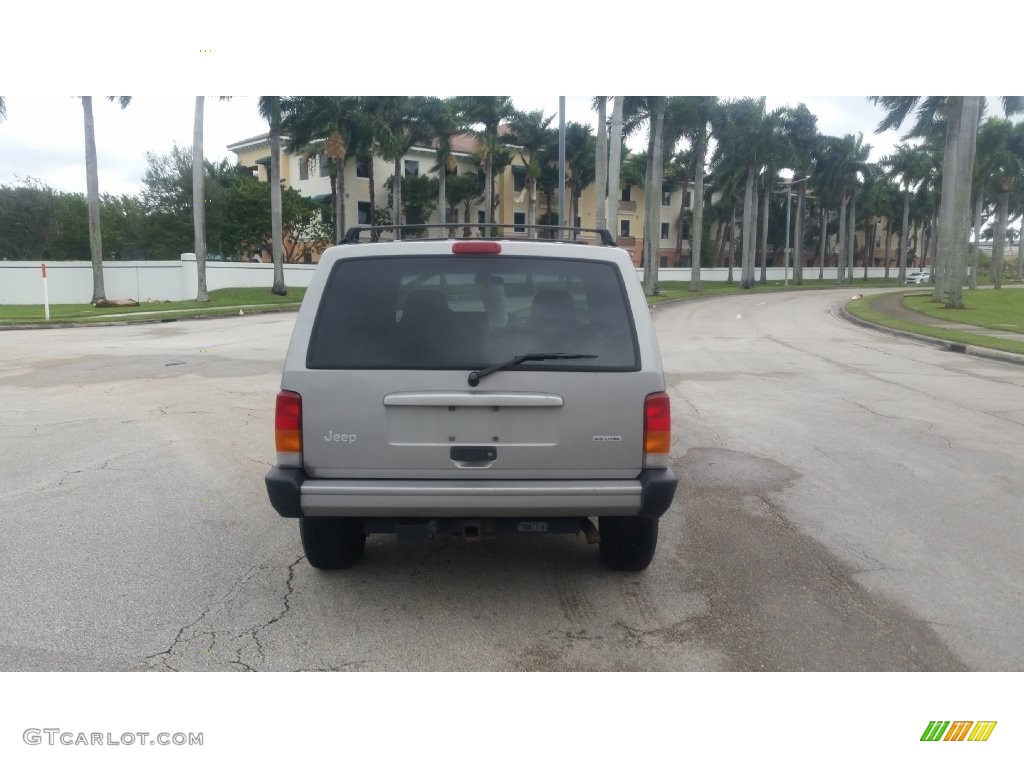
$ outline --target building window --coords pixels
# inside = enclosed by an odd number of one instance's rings
[[[367,225],[371,223],[370,210],[370,203],[367,201],[358,201],[358,212],[357,216],[359,225]]]
[[[299,176],[300,180],[308,180],[309,176],[309,167],[311,158],[308,156],[300,155],[298,159],[299,167]]]
[[[667,268],[668,266],[668,257],[666,256],[661,256],[660,259],[660,267],[663,268]]]
[[[370,158],[366,156],[357,158],[356,166],[356,175],[360,178],[369,178],[369,166]]]
[[[631,201],[631,185],[626,184],[622,190],[621,201],[627,202]]]
[[[660,236],[662,240],[669,240],[669,223],[661,223],[661,232]]]
[[[663,186],[662,189],[662,205],[667,206],[671,205],[671,199],[672,191]]]
[[[419,161],[405,160],[404,163],[404,175],[408,177],[417,177],[419,174]]]
[[[574,220],[574,227],[577,229],[581,228],[582,224],[581,223],[581,218],[577,216]]]
[[[486,223],[485,212],[484,210],[477,210],[477,219],[480,224]]]
[[[513,214],[514,220],[514,232],[523,233],[527,230],[525,228],[526,220],[526,214],[517,212]]]
[[[330,168],[329,159],[325,152],[321,152],[318,157],[319,175],[321,178],[330,176]]]
[[[620,222],[620,237],[630,237],[630,221],[626,219],[622,219]]]
[[[526,167],[522,166],[512,166],[513,180],[513,192],[521,192],[525,186],[526,180]]]

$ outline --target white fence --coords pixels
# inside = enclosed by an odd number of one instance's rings
[[[106,296],[111,299],[134,299],[142,303],[150,299],[178,301],[196,297],[197,269],[194,253],[182,254],[180,261],[138,261],[104,262],[104,283]],[[89,304],[92,294],[92,265],[86,261],[47,262],[49,300],[51,304]],[[0,304],[43,304],[43,295],[40,262],[36,261],[0,262]],[[271,287],[273,283],[273,265],[268,263],[252,263],[208,261],[206,267],[208,291],[231,287]],[[289,264],[284,266],[286,286],[307,287],[315,265]],[[690,281],[690,268],[661,268],[658,281]],[[728,268],[701,268],[701,280],[707,282],[725,282],[728,278]],[[783,267],[767,268],[767,281],[772,282],[784,280]],[[804,269],[805,283],[818,280],[818,267]],[[836,267],[824,269],[824,280],[836,280]],[[885,268],[869,268],[869,277],[885,277]],[[739,281],[741,272],[738,268],[734,270],[734,281]],[[899,271],[891,267],[890,276],[895,278]],[[855,277],[862,277],[864,271],[855,269]],[[760,269],[756,269],[754,278],[760,280]],[[642,269],[637,274],[642,279]],[[790,269],[789,278],[794,279]]]
[[[197,287],[197,267],[194,253],[182,254],[180,261],[126,261],[104,262],[104,289],[108,299],[134,299],[142,303],[150,299],[178,301],[195,298]],[[46,262],[50,304],[88,304],[92,296],[92,264],[87,261]],[[0,262],[0,304],[43,304],[43,293],[40,262],[36,261]],[[269,263],[253,263],[208,261],[206,265],[207,288],[211,290],[233,287],[273,287],[273,265]],[[284,266],[286,286],[307,287],[315,265],[289,264]]]

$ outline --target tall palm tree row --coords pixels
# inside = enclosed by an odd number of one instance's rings
[[[901,127],[911,112],[916,110],[917,120],[906,137],[924,134],[937,117],[944,119],[946,140],[943,152],[943,180],[939,211],[936,280],[934,299],[944,301],[947,307],[962,307],[962,265],[965,259],[967,224],[970,220],[970,189],[974,178],[973,167],[979,118],[984,106],[980,97],[961,96],[933,97],[898,96],[894,97],[869,97],[874,103],[882,106],[888,112],[875,131]],[[1007,117],[1024,110],[1024,97],[1002,97],[1003,110]],[[1002,267],[993,260],[993,272]]]

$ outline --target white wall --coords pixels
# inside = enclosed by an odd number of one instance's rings
[[[142,303],[149,299],[178,301],[195,298],[197,288],[197,270],[194,254],[182,254],[180,261],[124,261],[104,263],[104,289],[108,299],[134,299]],[[47,278],[50,304],[88,304],[92,296],[92,264],[87,261],[47,262]],[[0,262],[0,304],[43,304],[43,287],[39,261]],[[231,287],[273,287],[273,265],[236,262],[207,262],[206,269],[208,291]],[[286,286],[307,287],[315,265],[288,264],[284,266]]]
[[[178,301],[195,298],[197,286],[197,270],[194,253],[182,254],[180,261],[129,261],[104,263],[105,294],[110,299],[134,299],[142,303],[150,299]],[[49,299],[51,304],[88,304],[92,295],[92,263],[85,261],[65,261],[47,263]],[[0,262],[0,304],[43,304],[43,295],[40,262],[36,261]],[[269,263],[208,262],[206,268],[208,290],[236,287],[273,287],[273,265]],[[286,286],[307,288],[316,265],[288,264],[284,266]],[[691,270],[687,268],[661,268],[658,281],[689,281]],[[725,282],[728,278],[728,268],[701,268],[701,280],[708,282]],[[767,280],[783,281],[783,268],[767,268]],[[804,282],[817,282],[818,268],[804,269]],[[836,267],[824,269],[824,281],[836,281]],[[869,277],[884,277],[885,268],[869,268]],[[863,277],[863,268],[857,268],[855,278]],[[739,283],[740,271],[734,269],[734,280]],[[890,276],[895,279],[899,270],[890,268]],[[760,279],[760,269],[755,271],[755,279]],[[642,280],[643,270],[638,269],[637,274]]]

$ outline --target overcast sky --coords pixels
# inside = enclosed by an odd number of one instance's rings
[[[925,55],[951,44],[959,33],[909,6],[905,9],[885,0],[859,0],[857,18],[885,18],[885,25],[866,35],[859,24],[837,26],[817,0],[788,0],[785,19],[764,4],[739,1],[725,35],[700,33],[723,25],[718,6],[668,7],[650,0],[633,0],[620,14],[632,22],[626,32],[597,13],[580,15],[568,4],[518,0],[514,9],[474,8],[471,20],[445,22],[444,46],[432,41],[426,24],[389,47],[383,25],[376,36],[341,24],[334,39],[319,20],[335,12],[333,4],[307,0],[301,20],[267,37],[263,9],[177,0],[174,14],[122,0],[108,0],[101,25],[88,24],[92,6],[66,5],[57,16],[48,5],[19,4],[5,10],[5,29],[46,29],[47,47],[41,49],[37,34],[11,34],[0,48],[0,88],[7,98],[7,119],[0,124],[0,184],[10,185],[30,176],[63,191],[85,192],[84,148],[81,101],[73,93],[137,94],[128,109],[94,96],[100,188],[107,193],[137,193],[141,187],[146,152],[167,153],[173,145],[191,146],[195,93],[511,93],[517,107],[557,113],[559,91],[581,93],[768,94],[768,108],[805,102],[826,134],[864,133],[874,161],[891,151],[898,138],[894,133],[873,134],[882,112],[864,100],[868,93],[953,93],[1020,90],[1012,46],[996,46],[981,60]],[[223,101],[207,97],[204,142],[207,159],[235,158],[226,145],[267,131],[252,96]],[[567,96],[567,120],[596,124],[590,96]],[[658,22],[656,46],[640,47],[640,24],[649,18]],[[900,29],[911,24],[920,44],[904,45],[884,31]],[[422,15],[421,4],[392,0],[388,13]],[[846,94],[790,97],[787,93]],[[643,149],[642,135],[632,145]]]
[[[62,191],[85,193],[83,112],[80,98],[50,94],[7,96],[7,120],[0,125],[0,184],[11,186],[31,177]],[[140,192],[147,152],[167,153],[173,145],[191,146],[195,96],[150,94],[136,95],[125,110],[103,97],[93,98],[100,190],[115,194],[134,194]],[[882,113],[861,97],[769,97],[768,108],[803,102],[818,116],[820,132],[836,135],[861,131],[873,148],[872,160],[890,151],[897,136],[893,133],[872,135]],[[204,142],[206,158],[215,161],[225,158],[235,162],[235,155],[227,150],[227,145],[265,132],[268,128],[257,111],[257,97],[238,97],[223,101],[214,96],[205,99]],[[566,120],[596,125],[596,113],[590,109],[592,96],[566,97]],[[557,118],[558,96],[513,95],[513,101],[520,109],[541,109]],[[631,142],[634,149],[643,149],[645,140],[641,135]]]

